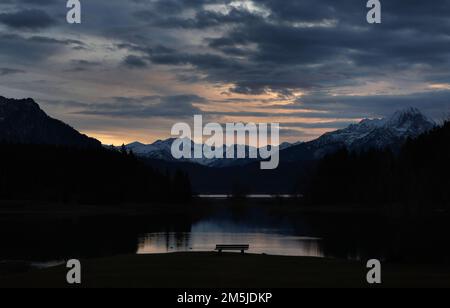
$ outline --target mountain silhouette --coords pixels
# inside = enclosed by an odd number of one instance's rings
[[[240,150],[244,152],[247,158],[243,159],[237,159],[207,158],[204,153],[213,151],[214,147],[204,144],[196,143],[189,139],[184,140],[191,145],[191,158],[185,158],[178,160],[173,157],[171,151],[172,144],[177,138],[171,138],[164,140],[159,140],[151,144],[143,144],[139,142],[134,142],[124,146],[125,148],[141,158],[163,160],[169,162],[181,162],[192,163],[208,167],[222,168],[245,165],[255,161],[260,161],[255,159],[251,159],[249,154],[251,150],[255,151],[258,149],[245,145],[237,145],[223,146],[222,150],[224,158],[228,156],[232,156]],[[202,153],[203,153],[202,158],[195,158],[194,152],[197,147],[203,148]],[[282,150],[292,145],[290,143],[284,143],[280,147]]]
[[[408,206],[408,211],[416,212],[437,210],[450,207],[449,179],[450,167],[449,161],[450,153],[450,121],[418,136],[414,139],[410,139],[404,144],[395,156],[391,151],[376,149],[365,152],[353,152],[343,149],[320,160],[313,174],[311,183],[306,191],[306,196],[312,203],[342,205],[355,204],[372,205],[377,208],[381,204],[391,204]],[[399,123],[405,123],[409,121],[404,115],[398,114]]]
[[[344,148],[352,152],[359,152],[374,149],[388,149],[397,152],[406,141],[411,138],[415,138],[424,133],[433,129],[437,125],[425,116],[416,108],[408,108],[396,112],[388,118],[380,119],[364,119],[360,123],[351,125],[346,128],[325,134],[317,139],[291,147],[282,152],[280,156],[283,161],[287,162],[291,162],[299,160],[320,159],[327,155]]]
[[[173,139],[156,142],[150,145],[135,143],[129,145],[125,148],[131,151],[149,166],[164,174],[167,170],[174,175],[180,169],[189,175],[195,192],[202,193],[229,193],[234,186],[246,186],[251,193],[291,193],[304,185],[308,174],[316,163],[323,158],[344,149],[350,152],[361,153],[372,149],[381,150],[388,149],[395,153],[399,151],[408,139],[413,139],[435,127],[435,123],[427,118],[417,109],[409,108],[397,112],[385,119],[367,119],[343,129],[328,133],[312,141],[296,144],[283,146],[280,155],[280,167],[269,172],[260,170],[259,161],[247,159],[223,160],[177,161],[172,158],[170,149]],[[100,142],[81,134],[66,124],[47,115],[33,99],[16,100],[0,97],[0,143],[35,145],[54,145],[81,148],[91,148],[100,149],[110,152],[115,152],[101,146]],[[87,152],[80,155],[86,158]]]
[[[284,162],[292,162],[322,159],[325,155],[333,153],[343,148],[353,151],[365,151],[371,149],[384,149],[389,148],[395,152],[399,150],[406,140],[410,138],[415,138],[425,132],[429,131],[435,127],[435,123],[422,114],[418,109],[412,108],[408,108],[396,112],[389,117],[382,119],[364,119],[359,123],[351,125],[343,129],[327,133],[316,139],[308,142],[292,144],[285,143],[280,146],[280,159]],[[137,142],[126,145],[127,149],[133,151],[133,153],[142,158],[162,160],[173,163],[178,162],[192,163],[214,168],[222,168],[242,166],[248,165],[255,162],[255,159],[243,158],[245,159],[187,159],[176,161],[171,154],[171,146],[175,139],[171,138],[166,140],[160,140],[152,144],[147,145]],[[246,153],[250,152],[248,146],[241,145],[238,147],[244,147]],[[192,143],[192,150],[196,146],[203,146]],[[225,153],[231,148],[224,148]],[[234,145],[235,151],[238,146]]]
[[[83,148],[97,148],[101,147],[101,143],[97,140],[86,136],[80,133],[68,125],[47,115],[32,98],[16,100],[17,99],[8,99],[0,96],[0,141],[9,143],[20,144],[51,145],[73,146]]]
[[[128,151],[113,151],[102,146],[100,142],[81,134],[70,126],[47,115],[33,99],[16,100],[0,97],[0,200],[39,201],[60,203],[105,205],[135,203],[150,204],[154,202],[189,202],[191,195],[189,180],[183,172],[163,173],[148,167]]]
[[[391,151],[398,154],[403,146],[408,140],[413,139],[433,129],[436,125],[433,121],[424,116],[419,110],[411,108],[395,112],[392,116],[382,119],[367,119],[343,129],[328,133],[312,141],[290,145],[280,151],[280,164],[277,169],[269,171],[260,170],[260,163],[245,159],[235,160],[241,164],[231,164],[221,168],[184,161],[175,161],[166,159],[162,155],[157,159],[145,159],[150,166],[162,170],[174,170],[178,167],[190,175],[194,191],[205,194],[224,194],[231,193],[234,186],[246,187],[249,193],[260,194],[279,194],[302,193],[308,184],[310,174],[313,173],[314,167],[325,157],[344,149],[349,152],[362,153],[373,150],[386,151]]]

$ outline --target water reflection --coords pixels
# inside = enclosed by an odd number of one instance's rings
[[[415,262],[425,260],[449,262],[450,257],[449,240],[450,226],[446,217],[437,217],[417,223],[400,224],[373,213],[367,214],[345,213],[323,214],[288,213],[282,215],[258,208],[247,208],[236,210],[225,209],[216,209],[213,213],[196,218],[187,215],[141,216],[99,216],[74,219],[29,219],[0,217],[0,260],[42,262],[71,259],[92,258],[138,253],[164,253],[182,251],[212,251],[216,244],[250,244],[250,253],[300,256],[327,257],[346,259],[373,259]]]
[[[321,257],[325,257],[321,244],[321,239],[314,237],[297,235],[290,227],[278,228],[269,225],[251,224],[245,223],[221,216],[200,221],[193,224],[189,232],[163,232],[147,233],[139,238],[138,250],[137,254],[166,253],[174,252],[201,251],[213,251],[217,244],[249,244],[250,248],[249,253],[276,255]]]
[[[214,250],[216,244],[250,244],[250,248],[249,253],[276,255],[294,256],[325,257],[321,245],[321,240],[316,238],[278,234],[264,233],[239,233],[217,232],[194,232],[187,233],[153,233],[147,234],[139,239],[138,254],[168,253],[172,252],[203,251],[210,251]]]

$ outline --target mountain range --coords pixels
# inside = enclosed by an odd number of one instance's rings
[[[312,141],[293,144],[287,143],[280,145],[280,166],[274,170],[261,170],[259,161],[252,159],[200,159],[174,160],[171,154],[171,146],[174,139],[161,140],[149,145],[136,142],[125,146],[146,164],[155,169],[173,173],[180,170],[188,174],[191,180],[193,190],[198,193],[226,194],[231,192],[239,186],[252,193],[276,193],[287,194],[303,189],[310,170],[318,161],[326,155],[345,148],[351,151],[363,151],[373,148],[381,149],[387,148],[398,151],[408,138],[414,138],[435,127],[435,123],[427,118],[417,109],[410,108],[397,112],[386,119],[367,119],[343,129],[328,133]],[[0,97],[0,142],[26,144],[58,145],[84,148],[89,147],[103,147],[98,140],[85,136],[66,124],[47,115],[33,99],[16,100]],[[228,151],[233,148],[229,147],[223,150]],[[195,144],[191,141],[193,146],[202,146]],[[249,148],[245,147],[247,153]]]
[[[172,157],[171,151],[171,147],[176,138],[170,138],[165,140],[159,140],[151,144],[145,144],[138,142],[134,142],[124,146],[126,149],[133,152],[137,156],[148,159],[156,159],[170,162],[173,161],[178,161],[198,164],[204,166],[218,168],[224,168],[234,166],[245,165],[258,160],[248,158],[251,150],[255,150],[256,148],[245,145],[241,145],[223,146],[223,157],[227,157],[227,153],[237,153],[238,150],[243,150],[246,154],[246,159],[209,159],[205,157],[201,158],[191,158],[176,160]],[[205,152],[213,150],[211,146],[195,143],[189,139],[185,140],[191,143],[192,157],[194,157],[194,149],[197,147],[203,147]],[[286,142],[280,145],[280,150],[284,150],[294,145]]]
[[[388,118],[380,119],[365,119],[358,123],[350,125],[347,128],[327,133],[317,139],[307,142],[301,142],[294,144],[286,143],[280,144],[280,157],[283,162],[292,162],[300,160],[306,160],[319,159],[344,147],[351,151],[362,151],[373,148],[378,149],[388,148],[394,151],[398,150],[408,138],[414,138],[435,127],[435,123],[422,114],[418,109],[413,108],[409,108],[404,110],[398,111]],[[149,159],[155,159],[167,161],[174,161],[171,152],[171,146],[175,139],[160,140],[154,143],[148,145],[136,142],[124,146],[138,156]],[[241,166],[249,164],[255,161],[255,159],[203,159],[184,159],[183,162],[187,162],[194,163],[209,167],[222,168],[234,166]],[[250,147],[241,145],[234,145],[234,151],[239,147],[243,147],[248,155]],[[224,157],[227,152],[232,150],[232,147],[224,147]],[[197,146],[203,146],[190,141],[192,150]]]
[[[424,133],[434,128],[436,123],[424,115],[417,108],[408,108],[396,112],[389,117],[381,119],[365,119],[357,124],[353,124],[344,129],[339,130],[327,133],[315,140],[289,148],[282,152],[281,158],[285,161],[293,162],[302,159],[319,159],[342,148],[346,148],[350,151],[359,152],[371,149],[389,149],[395,152],[399,150],[404,143],[409,138],[415,138]]]
[[[435,123],[422,114],[418,109],[409,108],[396,112],[386,119],[365,119],[358,123],[343,129],[327,133],[317,139],[307,142],[302,142],[294,144],[284,143],[280,145],[280,157],[282,161],[289,162],[304,160],[319,159],[326,155],[344,147],[352,151],[363,151],[370,148],[382,149],[389,148],[395,151],[409,138],[414,138],[433,128]],[[101,146],[99,141],[80,133],[68,125],[47,115],[34,100],[29,98],[20,100],[8,99],[0,96],[0,140],[4,142],[59,145],[83,147],[97,147]],[[160,140],[150,144],[144,144],[136,142],[124,146],[139,157],[170,162],[174,160],[171,154],[171,146],[175,138]],[[241,166],[252,163],[256,159],[208,159],[204,158],[198,159],[184,159],[182,162],[195,163],[203,166],[219,168],[234,166]],[[230,151],[243,148],[248,156],[250,147],[242,145],[224,147],[224,156]],[[193,149],[199,146],[203,146],[190,141]]]

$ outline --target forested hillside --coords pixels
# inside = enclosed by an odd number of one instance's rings
[[[312,203],[331,204],[356,204],[377,206],[383,204],[396,204],[400,206],[406,206],[409,210],[416,211],[449,208],[450,204],[450,121],[414,139],[409,140],[402,148],[399,154],[395,155],[387,150],[371,150],[363,152],[350,152],[344,149],[321,160],[317,167],[306,194],[307,200]]]
[[[179,172],[172,174],[163,174],[148,167],[135,158],[133,154],[126,152],[117,152],[101,148],[93,149],[84,149],[71,147],[44,145],[26,145],[8,144],[2,143],[0,147],[0,200],[36,200],[69,203],[86,203],[107,204],[130,203],[137,202],[141,203],[183,201],[189,200],[191,196],[189,181],[185,175]]]

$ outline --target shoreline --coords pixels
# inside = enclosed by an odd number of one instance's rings
[[[229,198],[194,198],[191,203],[164,203],[158,202],[151,204],[114,204],[110,205],[88,204],[68,204],[33,201],[10,201],[0,200],[0,220],[8,220],[17,218],[16,216],[31,218],[67,218],[86,217],[108,215],[124,215],[128,216],[139,215],[194,214],[201,214],[215,211],[221,208],[230,209],[242,209],[259,208],[287,214],[294,213],[344,213],[348,212],[355,213],[384,213],[387,206],[381,206],[377,208],[362,206],[350,205],[338,207],[331,205],[309,205],[299,204],[297,198],[252,198],[240,200],[236,200]]]
[[[342,288],[346,287],[359,288],[373,287],[366,282],[367,266],[362,262],[305,257],[295,257],[225,253],[221,254],[206,252],[179,253],[146,255],[128,255],[105,258],[81,260],[82,266],[82,284],[78,287],[93,288],[118,288],[122,287],[155,288],[306,288],[319,287]],[[385,264],[383,268],[383,284],[378,287],[443,287],[450,288],[450,268],[440,265],[405,265]],[[34,269],[26,273],[12,274],[0,277],[0,288],[24,287],[41,288],[51,287],[62,288],[69,287],[65,281],[67,270],[64,265],[56,267],[38,270]]]

